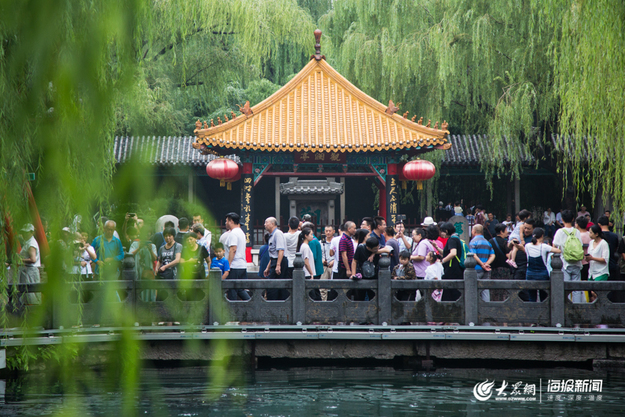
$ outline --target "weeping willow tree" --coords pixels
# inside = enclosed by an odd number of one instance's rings
[[[28,203],[28,189],[32,187],[39,209],[49,220],[52,253],[45,261],[50,291],[62,291],[65,278],[63,268],[73,262],[56,242],[63,226],[70,225],[76,214],[83,216],[83,224],[93,223],[92,217],[114,199],[122,205],[128,193],[139,199],[153,197],[158,189],[145,178],[149,167],[136,167],[119,172],[112,188],[115,165],[112,154],[114,133],[122,129],[137,131],[157,125],[160,134],[175,132],[194,120],[185,108],[192,102],[194,112],[201,114],[214,105],[211,94],[233,80],[260,79],[268,71],[288,73],[289,60],[294,51],[311,50],[312,19],[294,0],[224,1],[60,0],[47,2],[23,1],[0,1],[0,173],[0,215],[3,231],[0,235],[0,261],[11,268],[0,268],[0,327],[21,325],[26,330],[45,325],[49,299],[44,297],[40,307],[15,312],[10,301],[17,298],[7,290],[7,281],[17,279],[16,271],[20,264],[15,240],[11,243],[6,232],[19,230],[23,224],[33,222]],[[49,348],[23,346],[9,353],[9,367],[28,369],[36,359],[57,363],[58,375],[67,393],[79,388],[75,376],[90,372],[74,359],[88,352],[90,347],[71,343]],[[140,346],[132,332],[124,330],[108,355],[111,366],[104,371],[123,388],[123,414],[135,414],[135,397],[140,367]],[[133,315],[121,307],[115,316],[118,323],[130,329],[135,325]],[[227,383],[233,375],[218,373],[211,375],[212,384]],[[227,358],[231,344],[220,343],[215,348]],[[286,56],[279,65],[271,62],[278,52]],[[27,173],[35,173],[36,179],[27,186]]]
[[[294,0],[247,1],[214,0],[212,1],[154,2],[151,9],[150,24],[142,31],[140,43],[137,49],[137,63],[140,69],[132,90],[119,102],[116,134],[163,135],[192,134],[195,120],[223,112],[238,111],[236,104],[244,104],[264,80],[279,85],[283,84],[288,76],[299,71],[305,63],[306,54],[312,50],[314,25],[308,12],[298,6]],[[243,90],[246,94],[238,94],[232,90]],[[244,91],[251,87],[251,92]]]
[[[572,172],[577,190],[596,192],[600,187],[614,197],[614,206],[622,211],[625,207],[623,144],[625,140],[625,128],[621,122],[624,111],[625,4],[617,0],[594,1],[568,0],[481,1],[475,0],[337,0],[330,11],[320,19],[324,32],[324,50],[330,62],[349,79],[381,102],[401,102],[401,111],[409,110],[426,119],[450,121],[452,133],[489,133],[491,154],[481,163],[488,177],[508,172],[518,177],[521,167],[521,149],[535,147],[553,133],[566,136],[569,143],[561,168],[564,173]],[[589,161],[585,156],[587,149],[592,150]]]

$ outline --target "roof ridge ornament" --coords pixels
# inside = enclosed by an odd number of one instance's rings
[[[315,40],[316,40],[315,49],[315,54],[311,56],[311,60],[314,59],[318,61],[322,60],[321,59],[325,60],[325,55],[321,55],[321,46],[320,42],[322,33],[322,31],[318,29],[317,28],[314,32]]]
[[[387,108],[385,111],[386,114],[392,115],[398,111],[399,109],[399,107],[398,106],[402,103],[397,103],[397,105],[394,104],[392,100],[389,100],[389,103]]]
[[[244,105],[245,106],[236,105],[239,107],[239,111],[243,114],[249,117],[253,115],[253,112],[250,107],[250,103],[248,99]]]

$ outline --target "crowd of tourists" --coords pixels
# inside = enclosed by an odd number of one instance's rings
[[[322,235],[317,236],[318,229],[310,215],[288,219],[288,230],[282,231],[275,217],[265,219],[265,241],[258,254],[258,277],[272,279],[287,279],[292,277],[296,253],[301,253],[305,277],[311,279],[377,279],[381,254],[388,254],[393,279],[416,280],[463,279],[466,255],[472,253],[477,264],[475,268],[479,279],[549,280],[552,253],[562,254],[564,279],[572,281],[586,280],[593,281],[620,280],[625,270],[625,242],[615,233],[610,230],[613,226],[608,215],[601,216],[593,223],[584,206],[578,213],[565,209],[556,214],[547,209],[542,219],[534,219],[530,211],[522,210],[512,219],[500,222],[478,205],[471,213],[470,239],[462,239],[456,224],[446,221],[435,222],[432,217],[426,217],[420,226],[408,231],[402,221],[389,227],[384,217],[376,216],[363,218],[359,223],[347,221],[339,226],[325,226]],[[205,278],[210,268],[219,268],[223,279],[251,279],[246,254],[246,238],[237,213],[228,213],[225,217],[226,231],[214,242],[200,215],[164,222],[159,232],[149,235],[143,219],[132,213],[128,213],[119,232],[116,222],[105,218],[101,219],[102,234],[92,239],[76,225],[63,229],[63,237],[56,243],[72,254],[72,260],[62,264],[69,273],[81,276],[83,280],[118,279],[125,254],[133,254],[137,279]],[[40,253],[32,223],[21,228],[22,241],[20,273],[20,282],[28,283],[39,282]],[[437,301],[453,301],[460,297],[458,289],[435,290],[431,296]],[[575,291],[568,296],[574,303],[592,302],[597,295],[591,292]],[[484,290],[480,296],[487,301],[503,301],[508,293],[504,290]],[[401,290],[395,294],[400,301],[418,300],[425,295],[418,291]],[[285,289],[269,289],[262,295],[269,300],[283,300],[289,296]],[[373,298],[371,290],[353,290],[347,295],[356,302]],[[227,297],[231,300],[249,300],[251,294],[244,289],[228,290]],[[319,290],[312,295],[318,300],[330,300],[337,296],[334,290]],[[544,300],[544,294],[530,290],[526,295],[527,301]],[[462,215],[460,207],[443,207],[442,201],[436,215],[442,210]],[[38,303],[38,298],[30,294],[29,303]],[[153,291],[149,300],[156,301],[156,295]]]

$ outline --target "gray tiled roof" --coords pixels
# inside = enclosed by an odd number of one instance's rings
[[[143,160],[156,165],[171,165],[204,166],[216,157],[212,155],[203,155],[190,145],[195,141],[195,137],[190,136],[178,137],[149,136],[147,137],[116,137],[114,143],[114,155],[117,162],[121,164],[129,161],[132,156],[143,155]],[[482,158],[489,153],[489,141],[486,135],[449,135],[448,139],[452,145],[450,150],[446,151],[442,162],[442,166],[479,166]],[[526,165],[536,162],[534,156],[527,153],[520,147],[519,151]],[[226,156],[239,164],[239,158],[235,155]]]
[[[489,154],[489,138],[485,135],[449,135],[448,138],[452,145],[450,149],[445,152],[442,163],[443,166],[479,166],[483,157]],[[527,153],[523,147],[519,146],[518,150],[521,156],[524,165],[534,164],[535,160],[534,155]],[[506,137],[504,137],[505,142],[509,143]],[[506,163],[510,161],[505,160]]]
[[[280,185],[280,193],[285,195],[314,194],[336,194],[338,195],[343,193],[343,185],[344,184],[324,179],[312,180],[293,179],[288,182]]]
[[[129,161],[133,157],[140,157],[142,161],[157,165],[165,166],[170,165],[199,166],[203,166],[217,157],[213,155],[203,155],[190,145],[195,141],[195,137],[190,136],[178,137],[161,137],[149,136],[147,137],[116,137],[114,141],[114,155],[117,163],[122,164]],[[226,157],[233,160],[238,163],[240,158],[232,155]]]
[[[588,136],[583,138],[581,147],[576,140],[574,143],[571,136],[551,134],[551,144],[556,152],[567,154],[570,156],[575,155],[575,151],[579,149],[580,153],[581,159],[587,161],[597,158],[597,153],[589,150],[594,148],[594,139],[589,140]]]

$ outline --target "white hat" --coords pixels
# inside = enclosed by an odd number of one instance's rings
[[[33,232],[35,230],[33,225],[30,223],[28,223],[24,225],[21,230],[23,232]]]
[[[428,226],[434,224],[434,221],[432,217],[428,216],[429,217],[426,217],[421,225],[424,226]]]

